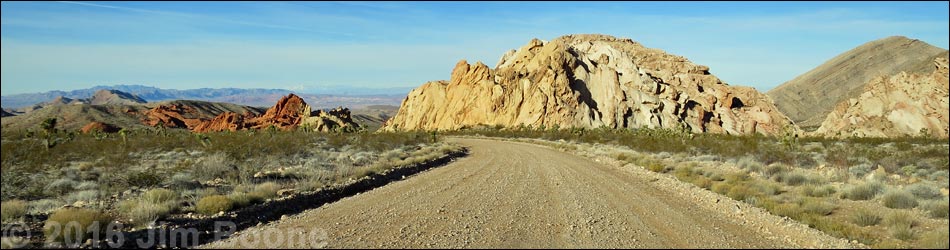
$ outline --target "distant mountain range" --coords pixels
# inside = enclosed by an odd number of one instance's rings
[[[115,85],[113,86],[96,86],[91,88],[66,91],[52,91],[41,93],[32,93],[0,96],[0,106],[9,109],[17,109],[31,106],[59,98],[77,99],[92,96],[99,90],[116,90],[132,94],[141,98],[148,102],[153,102],[171,100],[195,100],[215,102],[223,102],[260,107],[272,105],[281,97],[290,93],[295,93],[307,99],[313,107],[324,108],[340,106],[357,107],[372,105],[398,105],[411,88],[383,88],[379,89],[363,88],[329,87],[306,89],[306,92],[318,91],[322,94],[310,94],[284,89],[269,89],[207,88],[180,90],[174,89],[163,89],[149,86],[137,85]]]

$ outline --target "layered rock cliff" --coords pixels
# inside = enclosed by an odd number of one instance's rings
[[[866,85],[863,92],[856,97],[841,102],[829,113],[814,134],[822,136],[837,137],[886,137],[925,136],[947,138],[950,131],[950,83],[948,79],[948,58],[937,58],[932,65],[932,72],[928,74],[903,72],[890,76],[880,76],[869,81]]]
[[[552,127],[617,128],[685,128],[693,132],[740,134],[762,133],[775,134],[783,132],[786,127],[794,128],[788,118],[777,111],[770,98],[749,87],[729,86],[710,73],[708,67],[692,63],[682,56],[670,55],[661,50],[648,48],[629,39],[620,39],[603,35],[569,35],[547,42],[535,39],[517,50],[512,50],[504,55],[493,69],[481,63],[470,64],[463,60],[456,65],[449,80],[429,82],[410,92],[395,116],[386,123],[382,130],[450,130],[479,125],[514,127],[523,125]]]

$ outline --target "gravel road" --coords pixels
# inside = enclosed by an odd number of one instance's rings
[[[697,204],[690,195],[658,187],[654,177],[639,175],[615,166],[608,165],[549,148],[525,143],[455,138],[451,141],[470,147],[470,155],[451,164],[428,171],[404,180],[269,224],[242,231],[228,239],[212,243],[202,247],[251,248],[298,248],[318,247],[341,248],[638,248],[791,248],[804,247],[793,242],[814,242],[817,238],[809,234],[775,236],[761,232],[761,228],[726,214],[735,212]],[[291,239],[295,235],[305,235],[309,238]],[[789,239],[789,237],[811,237],[807,239]]]

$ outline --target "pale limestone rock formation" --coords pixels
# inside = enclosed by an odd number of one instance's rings
[[[683,57],[668,54],[661,50],[647,48],[629,39],[620,39],[603,35],[569,35],[547,42],[535,39],[519,49],[507,52],[493,69],[479,62],[472,65],[463,60],[456,65],[449,81],[433,81],[411,91],[396,115],[388,121],[382,130],[451,130],[477,125],[516,127],[524,125],[536,127],[631,128],[684,128],[697,133],[749,134],[753,133],[776,134],[785,132],[786,128],[797,131],[788,118],[777,111],[770,98],[752,88],[727,85],[709,73],[709,67],[694,64]]]
[[[838,104],[822,123],[820,128],[814,132],[815,135],[837,137],[885,137],[926,136],[947,138],[950,124],[950,99],[948,94],[950,87],[948,80],[948,58],[937,58],[933,63],[933,71],[928,74],[901,72],[892,76],[880,76],[867,83],[863,92],[855,98],[851,98]]]

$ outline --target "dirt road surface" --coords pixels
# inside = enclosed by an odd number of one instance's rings
[[[553,149],[525,143],[456,138],[452,140],[470,148],[470,155],[448,165],[428,171],[404,180],[272,223],[240,232],[229,239],[208,244],[202,247],[253,248],[293,248],[304,247],[357,248],[613,248],[767,248],[803,247],[793,242],[815,241],[814,235],[773,235],[723,214],[732,212],[698,205],[686,195],[658,187],[652,183],[654,179]],[[305,235],[311,238],[292,239],[293,235]],[[804,240],[788,239],[792,237],[812,237]]]

